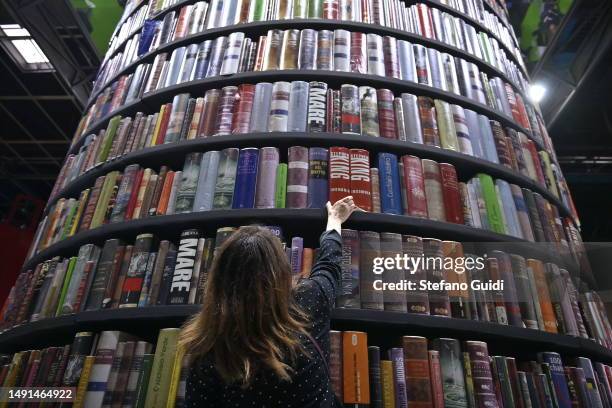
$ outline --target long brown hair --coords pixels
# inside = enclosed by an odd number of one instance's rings
[[[206,283],[202,310],[184,325],[179,342],[194,358],[211,353],[217,371],[227,383],[239,383],[245,387],[259,368],[270,368],[280,379],[291,380],[291,363],[302,350],[297,334],[305,332],[306,323],[305,315],[296,304],[292,295],[291,269],[280,240],[267,229],[259,226],[246,226],[240,228],[218,249]]]

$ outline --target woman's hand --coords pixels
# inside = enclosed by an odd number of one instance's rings
[[[352,196],[348,196],[332,204],[328,201],[326,205],[328,215],[327,230],[335,230],[339,233],[341,233],[341,224],[347,220],[353,212],[359,209],[355,204]]]

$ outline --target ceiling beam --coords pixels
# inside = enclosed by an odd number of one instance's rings
[[[0,101],[60,101],[64,100],[67,101],[72,101],[75,99],[74,96],[68,95],[4,95],[0,97]]]

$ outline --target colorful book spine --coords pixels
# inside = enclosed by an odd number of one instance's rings
[[[359,89],[356,85],[343,84],[340,91],[341,95],[341,133],[357,134],[361,134],[361,114],[359,93]]]
[[[390,153],[378,153],[378,164],[380,184],[381,209],[383,213],[400,215],[402,214],[401,191],[399,176],[399,170],[397,156]]]
[[[394,95],[389,89],[377,89],[378,113],[379,132],[381,137],[393,139],[398,139],[396,124],[396,120],[393,103],[394,103]]]
[[[328,168],[329,158],[328,149],[324,148],[313,147],[309,149],[308,184],[307,189],[308,197],[307,208],[324,208],[328,200],[329,188],[328,184],[329,174]],[[369,167],[368,170],[367,168],[369,178]]]
[[[259,149],[255,148],[240,149],[237,166],[235,184],[232,203],[232,208],[238,209],[241,208],[254,208],[256,189],[256,180],[258,171],[259,155]]]
[[[317,35],[317,31],[310,29],[305,29],[300,32],[298,59],[297,68],[301,70],[309,70],[316,69],[316,55]]]
[[[348,148],[340,147],[331,147],[329,150],[329,201],[333,203],[351,194],[350,183],[350,152]]]
[[[362,33],[354,32],[350,32],[350,72],[355,72],[364,74],[367,73],[368,67],[368,59],[366,43],[367,43],[366,34]]]
[[[434,401],[432,395],[432,387],[429,366],[429,358],[426,338],[417,336],[402,336],[402,346],[404,354],[404,368],[407,391],[408,407],[427,408],[434,408]]]
[[[333,32],[333,69],[338,71],[350,72],[350,52],[351,48],[350,39],[350,32],[345,30],[339,29]]]
[[[253,108],[256,86],[251,84],[243,84],[238,87],[238,101],[233,114],[231,128],[233,134],[243,134],[249,132],[251,120],[251,115]]]
[[[258,169],[258,176],[256,182],[255,204],[255,208],[275,208],[275,193],[277,170],[279,163],[279,153],[278,148],[272,147],[264,147],[260,149]]]
[[[350,161],[350,193],[353,197],[356,206],[365,211],[372,211],[370,168],[369,154],[368,151],[361,149],[350,149],[349,153]]]
[[[360,123],[361,130],[361,134],[368,136],[376,137],[380,136],[379,122],[378,109],[377,94],[374,88],[366,86],[359,87],[360,110],[361,124]]]
[[[344,331],[342,334],[343,382],[343,402],[346,404],[370,404],[370,397],[368,375],[368,362],[367,339],[367,333],[351,331]]]
[[[289,104],[291,87],[291,83],[287,82],[275,82],[273,86],[270,105],[270,109],[268,123],[268,131],[273,132],[286,132],[288,128]]]
[[[238,95],[238,87],[234,86],[226,86],[221,91],[216,117],[215,125],[213,134],[216,136],[219,135],[228,135],[232,133],[232,128],[234,109],[234,104]]]

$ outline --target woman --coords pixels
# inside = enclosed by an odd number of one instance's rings
[[[265,228],[253,226],[242,227],[221,246],[209,275],[202,310],[183,329],[181,343],[194,360],[187,380],[186,407],[243,407],[324,408],[336,406],[334,393],[331,389],[328,371],[330,316],[334,303],[341,272],[341,225],[356,209],[353,198],[349,196],[333,204],[327,203],[328,218],[326,231],[321,235],[319,253],[310,275],[293,287],[290,266],[280,241]]]

